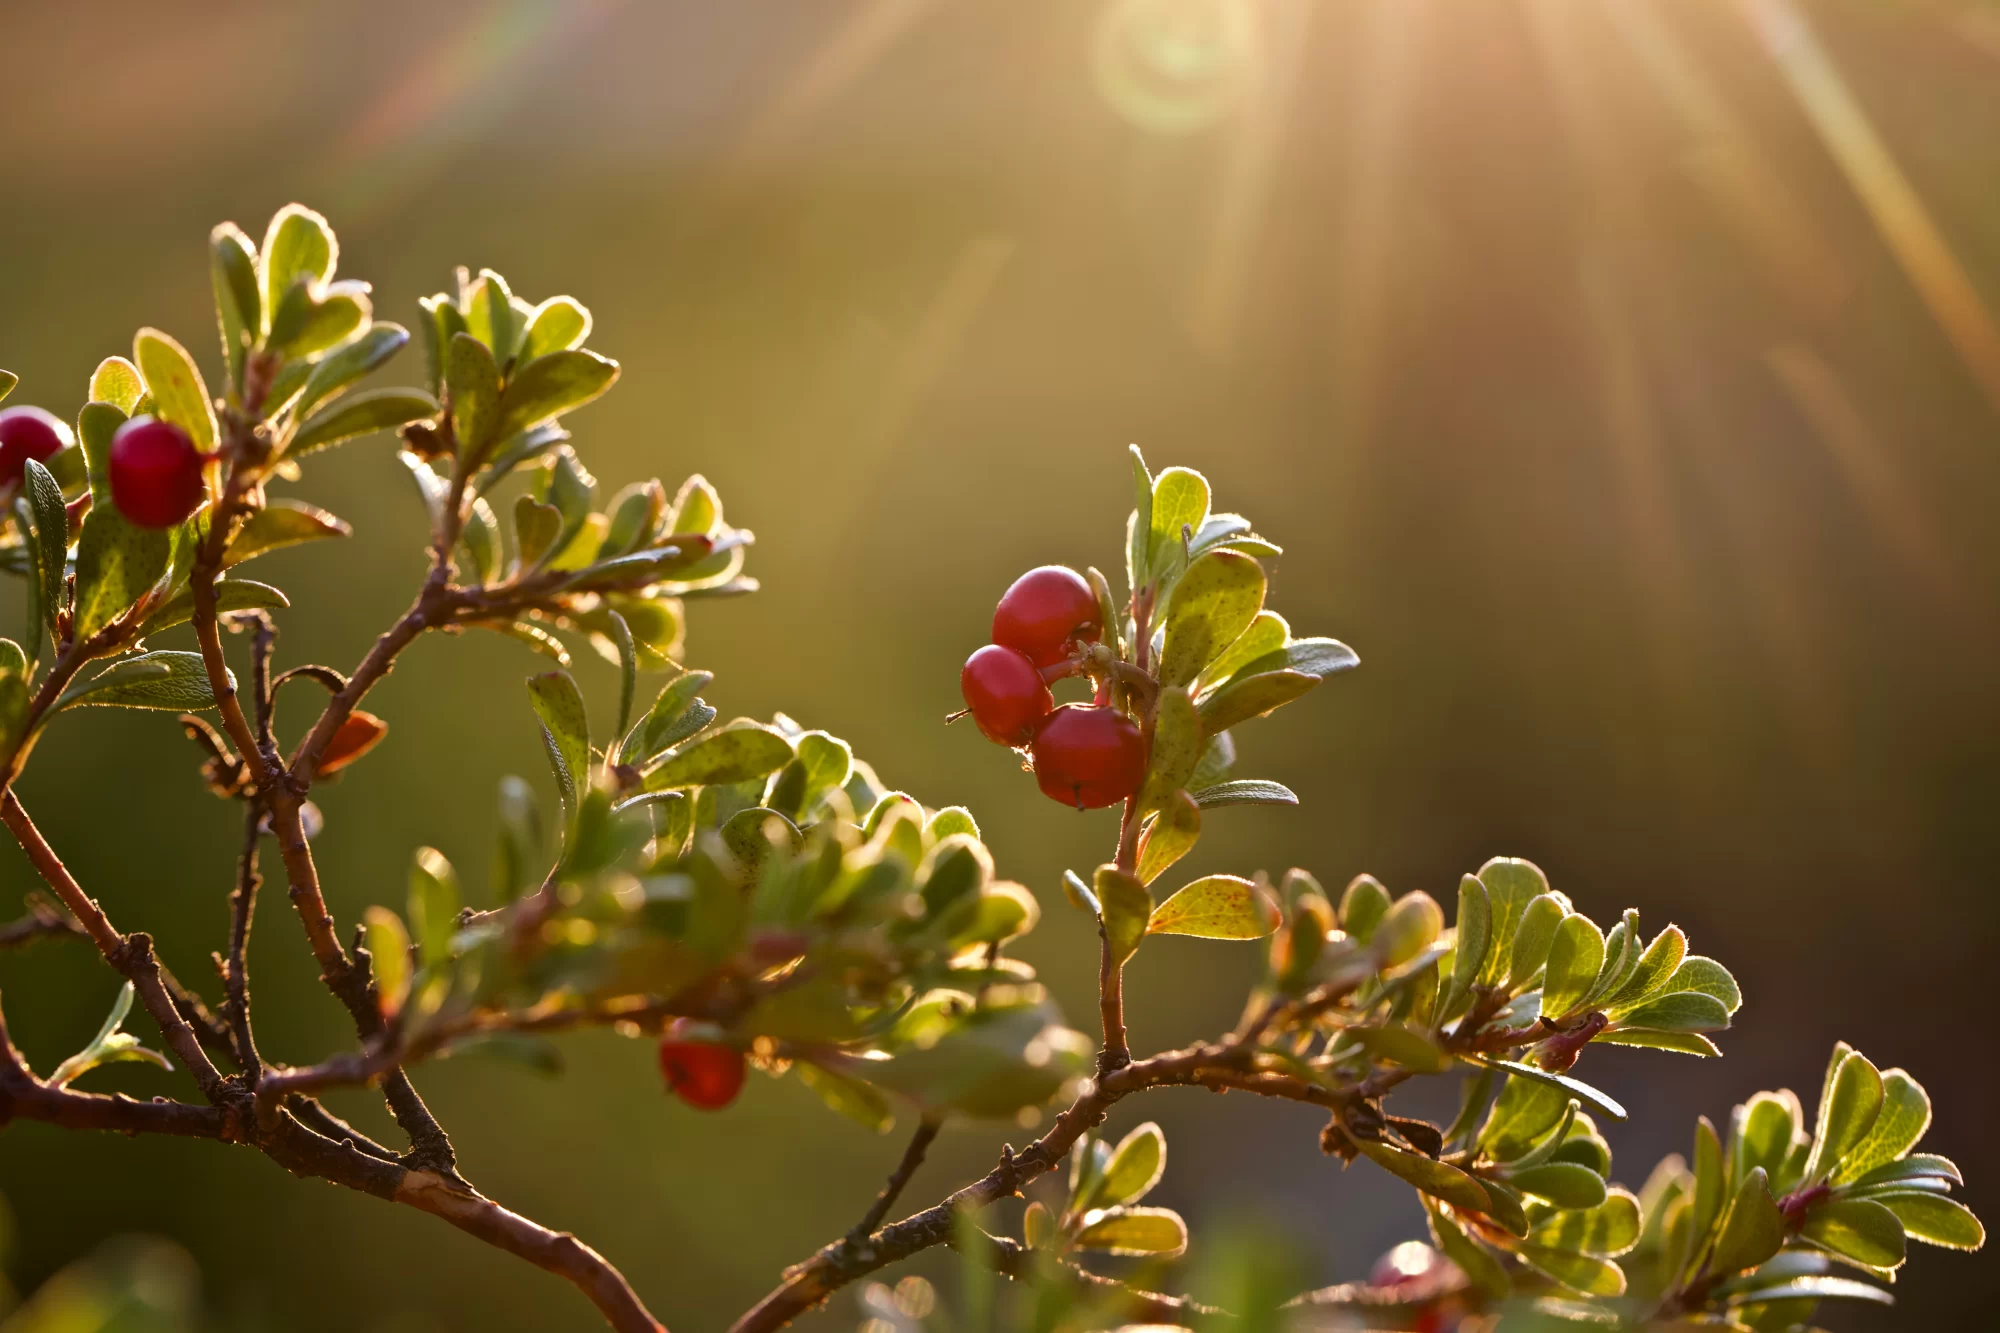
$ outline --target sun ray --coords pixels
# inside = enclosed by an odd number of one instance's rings
[[[2000,412],[2000,332],[1972,281],[1914,187],[1816,35],[1808,19],[1791,0],[1739,0],[1749,19],[1825,147],[1842,169],[1885,242],[1995,410]]]

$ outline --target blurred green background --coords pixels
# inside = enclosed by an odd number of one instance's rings
[[[215,362],[203,237],[224,217],[253,231],[292,198],[326,211],[344,242],[340,274],[374,281],[378,316],[408,322],[458,263],[499,268],[529,300],[566,290],[588,303],[624,383],[569,424],[603,483],[704,472],[757,540],[757,597],[695,608],[689,648],[724,712],[786,712],[848,738],[895,786],[975,809],[1002,866],[1048,909],[1024,950],[1087,1027],[1096,947],[1057,882],[1109,853],[1116,816],[1063,811],[971,730],[939,725],[999,591],[1032,563],[1117,564],[1130,487],[1123,446],[1209,473],[1218,498],[1284,546],[1272,599],[1298,629],[1352,642],[1364,665],[1272,723],[1242,728],[1243,773],[1287,781],[1304,808],[1216,816],[1190,869],[1308,868],[1336,888],[1359,870],[1442,897],[1489,854],[1527,855],[1599,920],[1630,903],[1734,966],[1749,999],[1720,1063],[1607,1050],[1588,1075],[1640,1113],[1611,1136],[1627,1181],[1756,1088],[1812,1088],[1837,1036],[1925,1081],[1939,1102],[1929,1145],[1965,1166],[1975,1209],[2000,1208],[1991,1015],[2000,764],[2000,12],[1985,4],[1780,0],[1214,0],[205,3],[6,5],[0,355],[30,401],[74,417],[91,367],[153,323]],[[648,1047],[600,1034],[572,1039],[560,1082],[467,1059],[418,1075],[481,1189],[604,1250],[674,1329],[717,1328],[859,1213],[902,1147],[829,1115],[795,1080],[757,1080],[731,1113],[706,1118],[662,1097]],[[219,1327],[383,1332],[592,1326],[571,1288],[411,1211],[290,1178],[251,1152],[15,1126],[0,1135],[0,1187],[16,1214],[12,1279],[27,1288],[114,1234],[157,1232],[192,1250]],[[329,826],[317,849],[337,915],[400,899],[411,849],[429,842],[482,877],[498,776],[546,777],[521,681],[541,660],[494,636],[422,643],[374,697],[395,728],[385,748],[319,795]],[[106,712],[67,720],[21,784],[44,829],[122,928],[152,930],[178,974],[214,993],[236,814],[201,791],[193,753],[167,718]],[[1318,1281],[1350,1277],[1421,1222],[1407,1189],[1318,1156],[1311,1113],[1188,1090],[1123,1106],[1112,1127],[1159,1118],[1173,1150],[1159,1198],[1203,1230],[1250,1216],[1290,1228]],[[425,559],[416,493],[380,438],[317,459],[301,491],[354,523],[351,543],[280,553],[259,569],[291,592],[281,656],[349,666],[410,597]],[[1133,969],[1134,1043],[1153,1048],[1225,1027],[1255,963],[1249,948],[1163,939]],[[79,946],[0,955],[13,1033],[43,1070],[87,1039],[115,993],[111,973]],[[265,1052],[300,1063],[352,1041],[275,893],[252,950]],[[1916,1253],[1886,1326],[1967,1327],[2000,1298],[1991,1259]],[[925,1203],[990,1163],[1007,1126],[948,1132],[909,1197]],[[35,881],[13,844],[0,851],[0,917]],[[189,1096],[183,1080],[133,1066],[94,1084]],[[608,700],[610,668],[580,663],[592,700]],[[380,1106],[356,1094],[341,1109],[376,1127]],[[847,1295],[814,1328],[855,1322]]]

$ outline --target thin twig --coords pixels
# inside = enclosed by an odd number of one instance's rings
[[[930,1146],[940,1131],[942,1121],[927,1115],[921,1121],[900,1162],[871,1206],[849,1234],[849,1239],[857,1243],[870,1237],[881,1223],[923,1161]]]

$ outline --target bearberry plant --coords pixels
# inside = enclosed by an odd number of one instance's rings
[[[1015,1280],[1019,1327],[1081,1329],[1133,1324],[1278,1328],[1802,1327],[1824,1299],[1883,1302],[1909,1241],[1977,1249],[1982,1226],[1949,1195],[1957,1169],[1919,1147],[1930,1104],[1915,1078],[1839,1046],[1812,1112],[1791,1092],[1759,1093],[1629,1190],[1616,1184],[1605,1130],[1627,1112],[1578,1075],[1590,1061],[1711,1057],[1742,1003],[1736,980],[1670,924],[1648,935],[1629,909],[1603,926],[1522,859],[1494,858],[1460,881],[1453,919],[1424,891],[1396,895],[1365,874],[1334,894],[1305,870],[1173,880],[1173,868],[1230,806],[1297,804],[1279,782],[1236,776],[1236,729],[1299,699],[1358,660],[1333,638],[1301,636],[1265,601],[1274,546],[1185,467],[1151,473],[1136,451],[1122,593],[1097,569],[1035,568],[1006,591],[960,682],[977,730],[1021,755],[1044,793],[1066,807],[1122,811],[1106,862],[1067,873],[1063,892],[1100,936],[1098,1036],[1071,1028],[1008,945],[1038,922],[1037,896],[998,877],[972,814],[894,791],[841,739],[786,718],[722,720],[682,653],[689,604],[754,589],[741,572],[748,542],[704,480],[637,482],[602,498],[564,423],[618,379],[619,365],[586,347],[591,315],[569,296],[529,302],[487,270],[417,304],[425,367],[418,387],[356,387],[410,341],[405,327],[375,319],[367,285],[336,278],[337,243],[322,217],[292,205],[255,242],[231,224],[210,238],[222,355],[211,380],[177,339],[150,328],[93,372],[75,428],[36,406],[0,412],[1,563],[26,589],[21,640],[0,640],[0,815],[47,886],[0,942],[76,936],[124,979],[101,1032],[84,1050],[31,1064],[0,1031],[0,1120],[209,1139],[263,1153],[279,1166],[421,1210],[574,1283],[615,1329],[661,1330],[625,1278],[585,1243],[513,1212],[469,1181],[409,1072],[430,1058],[479,1047],[539,1060],[561,1032],[592,1025],[651,1040],[666,1091],[693,1109],[728,1108],[752,1071],[802,1080],[835,1111],[881,1131],[906,1116],[916,1131],[887,1185],[850,1231],[790,1268],[734,1328],[778,1330],[850,1284],[937,1245],[956,1248],[975,1277]],[[365,759],[390,724],[360,707],[402,652],[431,631],[498,631],[553,661],[526,682],[562,806],[545,817],[527,783],[502,779],[491,897],[475,906],[443,855],[416,850],[406,903],[335,921],[319,880],[314,782]],[[1159,1291],[1192,1241],[1179,1215],[1142,1202],[1166,1167],[1166,1142],[1150,1122],[1111,1143],[1098,1130],[1116,1103],[1170,1085],[1305,1102],[1326,1112],[1322,1150],[1394,1174],[1422,1198],[1430,1236],[1393,1249],[1367,1281],[1224,1310]],[[34,751],[76,708],[151,708],[178,715],[208,789],[241,808],[244,834],[212,1002],[160,964],[149,936],[120,929],[73,877],[12,788]],[[350,535],[340,518],[268,487],[302,480],[319,450],[386,432],[430,517],[430,567],[406,612],[346,671],[279,659],[285,593],[240,569],[270,550]],[[1231,1028],[1186,1048],[1134,1055],[1126,1038],[1122,976],[1151,935],[1264,942],[1264,971]],[[280,1059],[258,1045],[245,952],[269,840],[313,965],[352,1018],[353,1044],[314,1060]],[[902,1192],[947,1118],[1026,1123],[1049,1106],[1049,1127],[937,1202],[893,1221]],[[87,1091],[93,1069],[148,1060],[186,1080],[181,1096],[139,1101]],[[379,1086],[405,1142],[378,1144],[321,1103],[325,1089]],[[1397,1112],[1394,1093],[1416,1079],[1453,1079],[1461,1108],[1448,1125]],[[586,645],[618,675],[615,713],[588,717],[569,654]],[[872,1282],[862,1294],[874,1328],[921,1327],[931,1302]],[[275,725],[281,692],[318,704],[304,728]],[[986,1302],[951,1327],[998,1327]],[[1145,1264],[1107,1275],[1101,1257],[1141,1256]],[[135,1003],[159,1039],[124,1030]]]

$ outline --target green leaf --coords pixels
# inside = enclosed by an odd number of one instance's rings
[[[1452,1061],[1426,1034],[1409,1024],[1392,1022],[1379,1025],[1350,1026],[1343,1033],[1362,1046],[1373,1057],[1422,1074],[1440,1073],[1451,1067]]]
[[[581,407],[606,392],[619,376],[619,363],[584,350],[566,350],[545,355],[523,365],[512,374],[500,399],[498,434],[503,438]]]
[[[926,824],[926,834],[931,840],[938,841],[955,834],[962,834],[977,840],[981,836],[978,824],[970,812],[963,807],[951,806],[936,811]],[[852,765],[851,749],[847,749],[847,768],[851,773]],[[845,742],[836,742],[844,747]]]
[[[1151,911],[1146,933],[1190,935],[1203,938],[1244,940],[1263,938],[1276,930],[1282,914],[1268,893],[1254,882],[1234,876],[1218,874],[1198,879],[1180,889]]]
[[[1149,885],[1190,850],[1199,838],[1201,818],[1198,800],[1184,791],[1174,793],[1146,829],[1140,845],[1137,872],[1142,882]]]
[[[1593,1043],[1652,1049],[1705,1057],[1721,1056],[1721,1050],[1714,1042],[1698,1033],[1662,1031],[1642,1028],[1622,1028],[1603,1032],[1593,1039]]]
[[[1074,1248],[1116,1255],[1174,1257],[1184,1253],[1187,1243],[1187,1229],[1179,1215],[1166,1208],[1120,1207],[1092,1211],[1084,1216],[1082,1228],[1072,1242]]]
[[[492,582],[499,576],[504,559],[497,516],[489,503],[482,497],[476,497],[468,508],[459,541],[459,549],[465,557],[465,572],[470,575],[469,582],[480,585]]]
[[[1850,1184],[1878,1168],[1902,1158],[1919,1142],[1931,1122],[1931,1104],[1927,1092],[1901,1068],[1882,1072],[1882,1105],[1868,1133],[1837,1165],[1831,1178],[1835,1185]]]
[[[1138,447],[1132,444],[1129,448],[1133,466],[1135,489],[1135,507],[1127,526],[1127,561],[1128,587],[1135,593],[1152,578],[1150,563],[1153,481]]]
[[[1882,1203],[1900,1223],[1909,1238],[1935,1246],[1970,1251],[1982,1248],[1985,1238],[1983,1226],[1970,1210],[1954,1200],[1927,1194],[1906,1194],[1884,1199]]]
[[[1164,808],[1170,798],[1186,784],[1200,760],[1205,741],[1193,701],[1185,688],[1167,687],[1159,690],[1149,768],[1139,795],[1138,809],[1143,814]]]
[[[215,586],[217,612],[226,612],[255,609],[283,609],[289,607],[289,600],[281,590],[269,585],[246,579],[222,579]],[[141,626],[140,636],[154,635],[192,620],[194,612],[194,596],[191,588],[184,588],[149,614]]]
[[[1439,1249],[1463,1271],[1474,1288],[1491,1300],[1502,1300],[1511,1292],[1511,1283],[1507,1270],[1487,1249],[1472,1240],[1430,1200],[1426,1199],[1424,1205],[1431,1231]]]
[[[256,250],[251,240],[233,223],[222,223],[213,229],[210,236],[211,280],[222,349],[227,367],[227,378],[232,394],[241,387],[244,364],[250,345],[255,342],[262,328],[262,309],[256,267]]]
[[[1723,1216],[1716,1241],[1707,1264],[1710,1273],[1721,1275],[1758,1267],[1778,1252],[1785,1238],[1785,1223],[1768,1188],[1766,1173],[1760,1168],[1753,1168],[1741,1181]]]
[[[1886,1205],[1868,1200],[1835,1197],[1813,1207],[1800,1230],[1801,1237],[1839,1257],[1875,1270],[1893,1269],[1904,1261],[1906,1250],[1903,1224]]]
[[[563,528],[562,514],[554,505],[539,503],[528,494],[516,496],[514,511],[514,526],[517,550],[522,568],[536,568],[554,549]]]
[[[447,859],[434,848],[422,847],[414,856],[408,884],[408,917],[414,932],[420,961],[425,969],[439,969],[449,962],[462,896],[455,871]]]
[[[1524,1262],[1563,1286],[1586,1295],[1608,1298],[1622,1296],[1626,1287],[1626,1275],[1616,1264],[1593,1256],[1536,1244],[1519,1244],[1514,1251]]]
[[[1259,612],[1242,634],[1210,663],[1203,673],[1202,680],[1211,686],[1244,671],[1253,662],[1283,654],[1286,645],[1291,639],[1290,627],[1284,617],[1266,608]],[[1280,658],[1262,670],[1284,669],[1288,663]]]
[[[1740,989],[1732,975],[1719,963],[1712,959],[1693,954],[1683,961],[1665,986],[1661,987],[1663,993],[1695,991],[1711,995],[1720,1000],[1732,1015],[1740,1008],[1742,1001]]]
[[[168,335],[156,329],[142,328],[134,338],[134,359],[145,380],[156,416],[187,431],[199,451],[208,452],[216,449],[217,429],[211,399],[193,360],[184,347]]]
[[[5,399],[19,383],[19,376],[11,372],[0,369],[0,402]]]
[[[581,694],[573,678],[565,671],[551,671],[528,678],[531,701],[541,723],[544,744],[561,793],[564,807],[573,814],[579,808],[581,794],[590,784],[591,751],[587,716]]]
[[[1358,655],[1348,645],[1330,638],[1314,637],[1303,639],[1289,639],[1279,648],[1262,653],[1246,661],[1231,674],[1242,676],[1278,671],[1288,671],[1308,675],[1319,681],[1359,665]],[[1222,668],[1219,666],[1211,671],[1211,678],[1222,678]],[[1234,658],[1239,650],[1233,647],[1225,657]]]
[[[1628,1119],[1627,1112],[1620,1104],[1598,1089],[1572,1077],[1543,1070],[1535,1066],[1516,1061],[1474,1055],[1474,1061],[1560,1090],[1577,1099],[1594,1114],[1619,1122]]]
[[[1603,999],[1619,989],[1637,968],[1641,951],[1637,909],[1627,909],[1620,921],[1605,936],[1605,958],[1596,982],[1582,1003],[1591,1008],[1599,1007]]]
[[[345,390],[348,386],[384,364],[407,344],[410,334],[403,326],[388,322],[373,323],[360,337],[314,364],[294,409],[302,419],[317,406]]]
[[[1100,905],[1103,927],[1114,965],[1122,965],[1136,951],[1142,938],[1148,931],[1153,913],[1153,902],[1149,892],[1136,876],[1120,870],[1113,864],[1098,866],[1094,876],[1094,895]]]
[[[1464,995],[1479,977],[1493,943],[1493,906],[1485,885],[1473,875],[1462,876],[1458,899],[1453,956],[1452,979],[1454,994]]]
[[[372,906],[363,911],[366,947],[370,953],[372,974],[384,1017],[393,1017],[407,1000],[410,982],[410,938],[400,917],[386,907]]]
[[[1905,1158],[1873,1168],[1850,1183],[1857,1187],[1871,1187],[1928,1178],[1963,1184],[1962,1172],[1949,1159],[1933,1154],[1912,1154]]]
[[[223,559],[225,569],[272,551],[311,541],[351,536],[352,528],[346,522],[326,511],[301,501],[288,498],[275,498],[267,501],[266,507],[251,516],[232,537]]]
[[[114,508],[109,489],[108,466],[109,451],[118,429],[129,419],[121,408],[106,402],[90,402],[80,410],[76,432],[80,450],[84,456],[94,508],[103,509]]]
[[[89,384],[89,397],[92,402],[104,403],[116,407],[123,417],[129,417],[146,395],[145,382],[137,367],[123,357],[113,356],[104,359],[94,371]]]
[[[356,438],[384,431],[394,431],[411,422],[435,418],[442,409],[436,401],[422,391],[399,388],[382,388],[342,397],[324,411],[305,421],[294,435],[286,452],[291,456],[301,456]]]
[[[1396,900],[1383,915],[1374,930],[1370,943],[1384,968],[1394,968],[1415,959],[1435,942],[1443,928],[1442,910],[1428,894],[1416,891]]]
[[[450,404],[450,418],[459,452],[469,473],[484,462],[491,444],[500,437],[496,431],[500,410],[500,376],[494,356],[484,343],[468,333],[453,333],[446,354],[445,372]]]
[[[1547,1200],[1563,1209],[1592,1209],[1607,1201],[1607,1186],[1603,1177],[1588,1167],[1569,1162],[1551,1161],[1510,1172],[1507,1177],[1508,1181],[1525,1192]]]
[[[867,1083],[809,1062],[800,1062],[795,1068],[802,1082],[835,1112],[877,1133],[885,1133],[894,1125],[894,1117],[883,1094]]]
[[[1768,1178],[1776,1181],[1801,1132],[1795,1098],[1787,1094],[1758,1093],[1742,1106],[1732,1125],[1732,1161],[1738,1178],[1754,1166],[1764,1167]]]
[[[1248,720],[1263,716],[1302,696],[1319,683],[1317,677],[1294,671],[1273,671],[1234,679],[1203,697],[1198,708],[1203,728],[1210,736]]]
[[[1851,1050],[1836,1056],[1819,1106],[1812,1150],[1803,1173],[1808,1184],[1829,1175],[1849,1152],[1866,1138],[1878,1117],[1885,1098],[1883,1082],[1878,1070],[1861,1053]]]
[[[1163,1133],[1155,1122],[1146,1122],[1127,1134],[1114,1149],[1092,1198],[1111,1205],[1133,1203],[1142,1198],[1157,1184],[1164,1171],[1166,1146]]]
[[[1363,944],[1369,944],[1378,925],[1387,912],[1391,901],[1387,890],[1371,876],[1363,874],[1352,880],[1343,893],[1338,911],[1341,926],[1350,937]]]
[[[1299,803],[1296,795],[1283,785],[1272,781],[1255,779],[1244,779],[1217,784],[1192,793],[1195,804],[1204,809],[1235,805],[1262,805],[1295,806]]]
[[[1183,547],[1202,526],[1208,516],[1210,501],[1210,485],[1200,472],[1176,466],[1163,469],[1153,481],[1150,521],[1150,566],[1156,571],[1169,571],[1181,566]]]
[[[794,757],[791,745],[779,734],[759,726],[720,731],[676,752],[646,774],[644,789],[651,791],[740,782],[768,775],[785,766]]]
[[[76,562],[76,598],[73,633],[76,639],[85,640],[125,613],[166,574],[172,554],[172,537],[168,530],[136,527],[124,518],[112,505],[93,507],[82,522]]]
[[[1529,904],[1550,891],[1546,876],[1534,863],[1521,858],[1495,857],[1481,866],[1476,876],[1490,897],[1492,921],[1492,946],[1477,979],[1488,984],[1496,984],[1509,973],[1516,934]]]
[[[1887,1306],[1894,1303],[1890,1293],[1869,1283],[1827,1275],[1813,1275],[1784,1279],[1759,1286],[1754,1275],[1740,1287],[1732,1285],[1727,1291],[1728,1306],[1765,1305],[1797,1301],[1816,1301],[1824,1299],[1851,1299],[1867,1301]]]
[[[504,363],[513,358],[520,330],[516,327],[512,296],[503,277],[491,269],[483,269],[466,290],[463,302],[468,333],[491,350],[496,363]]]
[[[1641,1229],[1641,1211],[1638,1199],[1623,1188],[1611,1188],[1602,1204],[1586,1209],[1564,1209],[1537,1223],[1529,1239],[1544,1246],[1607,1257],[1613,1257],[1628,1252],[1638,1243]]]
[[[1539,1145],[1546,1145],[1549,1137],[1573,1118],[1573,1099],[1558,1086],[1528,1077],[1508,1078],[1490,1109],[1476,1139],[1481,1150],[1494,1161],[1507,1162],[1532,1160]]]
[[[1604,999],[1602,1007],[1609,1011],[1632,1007],[1652,996],[1662,993],[1687,954],[1685,935],[1678,927],[1670,925],[1658,935],[1645,950],[1632,974],[1618,990]],[[1723,1026],[1727,1026],[1728,1010],[1723,1006]]]
[[[322,215],[297,203],[286,205],[274,215],[267,230],[260,261],[264,311],[274,310],[283,294],[302,278],[310,283],[321,283],[331,276],[337,266],[338,246],[333,230]]]
[[[580,346],[587,338],[592,326],[592,318],[587,308],[569,296],[556,296],[541,302],[529,319],[519,355],[523,362],[531,362],[541,357]]]
[[[74,706],[116,706],[192,711],[214,707],[215,701],[202,659],[199,653],[180,651],[156,651],[125,657],[91,678],[71,686],[56,702],[56,710]]]
[[[266,341],[273,352],[287,358],[291,365],[300,365],[305,359],[337,346],[368,325],[373,309],[367,284],[354,282],[315,284],[301,280],[285,290],[272,313]]]
[[[41,585],[40,602],[45,620],[52,628],[57,610],[63,606],[68,542],[67,513],[60,487],[46,468],[37,459],[25,458],[23,472],[23,492],[32,513],[37,556],[36,563]]]
[[[1547,961],[1540,1010],[1541,1016],[1554,1020],[1566,1016],[1582,1003],[1596,983],[1604,960],[1605,940],[1594,923],[1580,913],[1569,913],[1557,926]]]
[[[1528,985],[1545,964],[1551,950],[1557,928],[1568,911],[1560,895],[1545,892],[1531,899],[1522,912],[1516,929],[1506,970],[1506,984],[1510,990],[1518,990]]]
[[[1424,1193],[1465,1211],[1487,1213],[1493,1206],[1486,1190],[1476,1178],[1454,1166],[1416,1153],[1401,1150],[1379,1141],[1356,1139],[1353,1144],[1361,1153]]]
[[[1699,1032],[1727,1029],[1730,1024],[1730,1015],[1722,1002],[1709,995],[1696,992],[1681,992],[1650,1000],[1629,1011],[1619,1021],[1620,1025],[1671,1032]]]
[[[1173,593],[1165,625],[1165,639],[1158,670],[1162,685],[1188,686],[1213,659],[1232,644],[1250,625],[1262,606],[1267,582],[1262,567],[1252,558],[1231,552],[1215,551],[1201,557],[1190,566]],[[1229,723],[1212,723],[1203,718],[1210,731],[1221,729]]]

